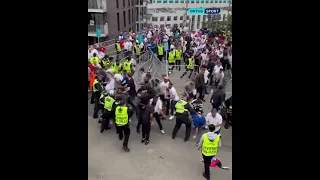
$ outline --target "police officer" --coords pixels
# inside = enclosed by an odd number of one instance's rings
[[[180,67],[181,63],[182,52],[181,47],[179,47],[175,52],[176,62],[174,63],[178,66],[176,66],[177,71],[179,69],[180,72],[181,70],[181,65]]]
[[[186,126],[186,131],[184,141],[188,141],[190,136],[191,130],[191,120],[189,119],[189,115],[188,110],[192,116],[193,115],[197,113],[191,106],[188,102],[184,100],[187,97],[183,97],[185,98],[180,100],[175,104],[176,118],[176,123],[172,133],[172,139],[175,139],[176,135],[182,124],[185,124]],[[190,97],[188,100],[191,99]]]
[[[104,97],[104,106],[103,116],[102,114],[103,119],[100,130],[101,134],[102,132],[103,134],[104,130],[108,130],[111,129],[110,126],[110,119],[114,118],[114,112],[116,108],[117,104],[115,103],[114,94],[114,90],[112,90],[107,93],[107,96]]]
[[[120,54],[122,50],[121,51],[120,41],[118,40],[116,40],[115,45],[115,49],[117,53],[117,59],[120,58],[118,54]]]
[[[174,69],[175,61],[175,54],[174,49],[171,49],[171,50],[168,55],[168,61],[169,65],[171,65],[172,66],[171,71]]]
[[[140,46],[141,45],[137,44],[134,42],[133,46],[134,44],[134,52],[136,56],[136,60],[138,61],[141,53]]]
[[[124,71],[125,69],[128,74],[130,72],[131,74],[132,67],[132,63],[130,62],[131,58],[129,55],[127,58],[126,56],[127,61],[123,63],[124,66],[123,67]]]
[[[104,109],[105,97],[107,96],[107,92],[104,90],[101,94],[99,100],[99,111],[100,109],[103,114],[104,113]],[[102,118],[103,120],[102,114],[101,114],[99,118],[99,119],[98,123],[102,123]]]
[[[121,74],[121,73],[123,69],[122,64],[121,65],[119,58],[118,60],[117,58],[116,63],[113,64],[111,68],[114,72],[116,75],[116,73]]]
[[[94,81],[93,86],[93,91],[94,103],[94,107],[93,118],[98,118],[99,104],[100,104],[99,100],[101,93],[101,91],[102,93],[104,88],[102,82],[103,77],[102,75],[98,75]]]
[[[128,143],[130,134],[130,125],[129,118],[133,115],[133,111],[131,107],[126,106],[125,101],[121,99],[122,98],[117,96],[116,99],[118,102],[118,104],[116,108],[115,109],[115,122],[118,134],[119,134],[119,140],[122,140],[124,136],[124,140],[122,149],[127,152],[131,151],[130,150],[128,147]]]
[[[110,64],[109,56],[107,55],[101,60],[101,64],[100,64],[104,71],[108,70],[107,69],[108,64]]]
[[[99,59],[100,58],[96,57],[96,53],[94,53],[92,57],[90,59],[90,64],[94,65],[95,66],[99,63]]]
[[[163,44],[159,44],[158,47],[158,52],[157,56],[158,54],[158,58],[162,63],[163,55],[164,48]]]
[[[192,73],[194,70],[194,65],[195,63],[193,55],[191,58],[188,58],[186,64],[187,64],[186,69],[186,70],[182,75],[180,78],[184,78],[182,77],[187,74],[188,71],[190,71],[189,79],[190,78],[191,78]]]
[[[210,169],[211,159],[217,154],[219,145],[220,137],[222,135],[219,135],[214,132],[215,130],[215,126],[213,125],[209,125],[209,132],[203,134],[198,145],[198,150],[202,149],[202,153],[204,164],[205,170],[202,175],[205,179],[210,180]]]

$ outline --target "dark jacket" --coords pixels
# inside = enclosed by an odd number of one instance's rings
[[[226,94],[225,96],[225,92],[219,90],[215,92],[214,92],[212,96],[210,101],[212,102],[214,108],[218,108],[225,100]]]
[[[203,86],[204,82],[204,76],[203,72],[201,72],[197,74],[195,80],[195,87],[197,88]]]

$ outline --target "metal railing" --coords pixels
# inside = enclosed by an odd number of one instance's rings
[[[106,1],[108,0],[88,0],[88,9],[101,9],[106,10],[107,8],[107,3]]]

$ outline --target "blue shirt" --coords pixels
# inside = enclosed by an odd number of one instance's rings
[[[205,121],[206,123],[205,117],[201,116],[200,118],[197,114],[193,115],[192,115],[194,126],[194,128],[202,127],[205,126]]]

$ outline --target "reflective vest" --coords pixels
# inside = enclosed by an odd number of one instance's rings
[[[128,107],[122,106],[118,106],[115,111],[115,123],[119,126],[123,126],[127,124],[128,124],[128,115],[127,111]]]
[[[109,59],[105,59],[107,60],[102,60],[102,64],[104,67],[111,62],[110,61]]]
[[[194,65],[195,63],[193,59],[192,58],[188,58],[189,62],[188,66],[187,64],[187,69],[194,69]]]
[[[93,57],[93,55],[90,59],[90,64],[94,65],[99,63],[99,58],[97,57]]]
[[[176,60],[181,60],[181,58],[182,50],[176,50]]]
[[[102,104],[103,106],[105,98],[105,94],[102,93],[99,99],[99,104]]]
[[[127,73],[130,72],[131,72],[131,62],[126,61],[125,63],[124,61],[124,70],[128,71],[127,72]]]
[[[138,45],[135,46],[136,55],[140,55],[140,46]]]
[[[95,88],[95,86],[97,83],[101,86],[103,87],[103,85],[96,79],[95,78],[93,85],[93,92],[97,92],[99,90]],[[103,88],[102,87],[102,89],[103,89]]]
[[[207,135],[207,134],[202,135],[204,136],[202,147],[202,154],[206,156],[215,156],[217,154],[218,150],[219,143],[220,137],[220,135],[217,135],[214,141],[210,141]]]
[[[186,106],[187,102],[183,100],[178,101],[175,105],[176,113],[183,113],[187,111],[189,110],[185,109],[185,104]]]
[[[162,46],[158,46],[158,55],[163,55],[163,47]]]
[[[114,64],[113,64],[111,69],[114,70],[115,73],[120,73],[118,71],[121,69],[122,65],[121,63],[118,65],[117,66],[115,62]]]
[[[108,110],[109,111],[113,110],[112,109],[113,104],[115,101],[111,96],[107,96],[106,98],[105,96],[104,107],[104,108]]]
[[[120,43],[116,43],[116,49],[118,52],[122,52],[121,51]]]
[[[169,55],[168,62],[170,63],[174,63],[175,61],[175,53],[174,52],[170,52]]]

